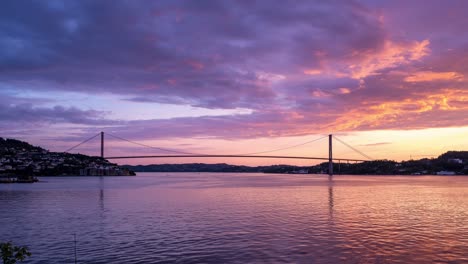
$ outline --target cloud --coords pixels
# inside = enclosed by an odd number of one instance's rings
[[[390,142],[379,142],[375,143],[372,143],[359,145],[365,147],[370,147],[379,146],[393,144]]]
[[[420,59],[429,54],[429,40],[418,41],[406,44],[400,44],[389,41],[386,41],[381,51],[377,52],[367,52],[364,54],[353,54],[353,56],[363,57],[355,64],[353,64],[348,67],[352,78],[361,79],[370,75],[377,74],[379,70],[391,68],[414,61],[420,60]]]
[[[388,99],[380,101],[366,102],[359,107],[351,110],[334,122],[337,129],[342,130],[361,130],[384,129],[394,128],[409,129],[416,129],[434,127],[463,126],[468,124],[468,118],[465,113],[468,111],[468,91],[464,89],[442,89],[438,93],[430,92],[416,92],[413,94],[406,94],[404,99]]]
[[[439,72],[425,71],[421,71],[419,72],[415,72],[408,76],[404,79],[406,82],[421,82],[440,81],[462,81],[464,77],[463,75],[456,72]]]
[[[11,126],[17,126],[40,127],[47,126],[50,124],[61,123],[87,125],[103,125],[118,124],[118,121],[109,120],[104,118],[104,112],[93,110],[82,110],[75,108],[68,108],[61,106],[57,106],[49,108],[43,107],[35,107],[30,104],[0,104],[0,120],[1,124],[0,129],[6,129]]]
[[[334,110],[327,110],[330,105],[313,105],[308,108],[315,110],[310,112],[289,110],[281,112],[275,111],[256,112],[251,114],[231,116],[201,117],[178,118],[163,120],[146,120],[132,121],[126,124],[114,128],[116,133],[125,137],[131,137],[141,139],[161,138],[212,137],[228,139],[295,136],[342,131],[352,131],[394,129],[419,129],[431,127],[440,127],[463,126],[468,124],[468,118],[465,114],[468,110],[468,93],[463,90],[445,90],[438,94],[427,93],[415,94],[413,98],[409,97],[403,100],[398,100],[377,102],[365,102],[359,106],[355,105],[352,100],[343,98],[343,106],[333,106]],[[342,96],[350,96],[349,93]]]
[[[347,94],[351,93],[351,90],[350,89],[345,87],[342,87],[338,89],[341,94]]]
[[[338,9],[336,3],[298,3],[297,8],[273,8],[269,3],[225,2],[210,1],[195,4],[182,1],[140,3],[124,1],[72,1],[58,5],[52,5],[46,2],[34,2],[29,5],[9,0],[0,11],[0,24],[3,30],[0,34],[0,81],[19,87],[46,91],[50,90],[100,93],[109,92],[125,96],[134,101],[168,102],[210,108],[234,108],[238,107],[261,109],[274,103],[279,94],[275,80],[262,78],[266,76],[283,76],[288,80],[289,74],[301,72],[303,68],[317,67],[316,74],[327,61],[336,62],[351,52],[364,53],[380,49],[386,39],[377,17],[360,5],[353,3],[340,4]],[[357,54],[353,60],[359,61],[361,56]]]
[[[309,70],[304,70],[304,74],[311,75],[317,75],[322,74],[322,71],[318,69],[307,69]]]
[[[202,137],[245,138],[306,135],[311,133],[348,130],[400,129],[467,125],[467,82],[465,77],[468,73],[466,37],[462,33],[467,20],[460,12],[467,4],[459,2],[453,16],[441,15],[450,13],[451,7],[418,4],[417,12],[401,11],[399,2],[384,3],[317,1],[304,1],[289,5],[283,4],[273,5],[268,1],[73,1],[41,2],[5,1],[0,11],[0,86],[19,91],[33,91],[37,94],[93,93],[102,95],[111,94],[135,103],[157,103],[187,105],[210,109],[249,109],[249,114],[126,121],[110,120],[97,103],[92,109],[82,109],[57,102],[57,106],[45,106],[38,100],[4,100],[0,106],[0,119],[12,126],[17,123],[50,124],[74,124],[98,128],[119,129],[125,136],[146,138],[195,136]],[[116,111],[124,111],[116,104]]]

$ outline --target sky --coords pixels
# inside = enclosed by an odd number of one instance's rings
[[[385,1],[220,1],[121,1],[3,0],[0,9],[0,137],[21,139],[54,151],[63,151],[101,131],[142,144],[184,152],[208,154],[238,154],[262,152],[274,155],[328,156],[327,139],[314,140],[332,134],[374,159],[405,160],[439,155],[448,150],[468,150],[468,37],[466,33],[468,2],[463,0]],[[282,163],[304,165],[312,162],[301,160],[219,159],[155,159],[119,160],[121,164],[179,163],[196,162],[261,165]],[[133,144],[106,135],[106,156],[172,153]],[[336,140],[333,153],[339,158],[364,158]],[[72,151],[99,156],[99,140],[96,138]]]

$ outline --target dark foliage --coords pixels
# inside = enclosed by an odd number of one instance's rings
[[[15,264],[15,263],[24,261],[26,258],[32,255],[29,251],[27,247],[21,246],[14,246],[11,242],[7,242],[5,243],[0,243],[0,252],[3,263],[4,264]]]

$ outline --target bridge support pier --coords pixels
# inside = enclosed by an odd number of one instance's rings
[[[104,132],[101,131],[100,136],[101,134],[101,158],[104,158]]]
[[[329,176],[333,176],[333,162],[332,145],[332,136],[333,138],[332,134],[329,134],[329,167],[328,172]]]

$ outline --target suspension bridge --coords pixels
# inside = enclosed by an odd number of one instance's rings
[[[333,162],[336,161],[340,163],[343,162],[361,162],[374,160],[372,158],[342,140],[331,134],[324,136],[302,143],[282,148],[250,153],[234,154],[205,154],[188,152],[172,149],[163,148],[151,146],[145,144],[130,140],[108,133],[101,132],[93,136],[66,150],[65,152],[69,152],[99,136],[100,136],[100,157],[108,160],[123,159],[159,158],[257,158],[280,159],[292,159],[315,160],[323,160],[328,161],[328,174],[333,176]],[[144,147],[166,152],[173,153],[171,154],[122,156],[105,156],[105,135],[109,136],[115,139],[127,142]],[[328,137],[328,157],[295,156],[273,155],[264,155],[264,154],[293,148],[301,146],[324,139]],[[365,158],[361,159],[334,157],[333,155],[333,139],[339,142]]]

